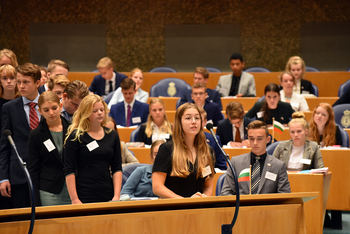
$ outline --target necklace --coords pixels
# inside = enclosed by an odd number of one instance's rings
[[[290,100],[291,100],[291,97],[289,97],[285,96],[285,99]]]

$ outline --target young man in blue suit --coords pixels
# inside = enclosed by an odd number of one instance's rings
[[[115,120],[116,124],[127,127],[131,126],[140,125],[146,122],[148,117],[149,111],[149,105],[135,100],[134,96],[136,92],[136,84],[132,79],[128,78],[122,81],[120,85],[124,97],[124,101],[116,104],[111,107],[109,115]]]
[[[118,88],[123,80],[128,77],[126,75],[116,72],[113,68],[113,64],[112,60],[108,57],[103,57],[105,58],[100,59],[96,67],[99,70],[100,74],[94,77],[90,87],[89,86],[89,91],[102,97],[112,92]]]
[[[249,141],[247,138],[247,126],[252,121],[248,118],[244,117],[244,109],[241,103],[237,102],[232,102],[227,105],[226,110],[226,114],[227,118],[218,122],[216,134],[220,136],[222,144],[231,147],[238,147],[245,146],[250,147]]]
[[[270,139],[267,124],[259,120],[255,120],[248,125],[248,137],[251,147],[251,153],[243,154],[238,156],[234,156],[230,159],[238,177],[251,167],[252,165],[251,174],[243,177],[238,181],[239,185],[236,185],[234,181],[232,172],[230,168],[227,170],[221,194],[222,196],[231,195],[235,195],[238,186],[241,195],[252,194],[283,193],[289,193],[291,192],[285,163],[271,155],[268,155],[266,151],[266,146]],[[250,180],[252,181],[250,186]]]
[[[20,156],[25,163],[28,159],[28,143],[30,131],[34,129],[38,126],[41,116],[38,110],[37,104],[39,96],[38,89],[40,85],[41,74],[40,67],[34,64],[28,63],[20,65],[16,68],[18,85],[21,96],[3,105],[1,133],[3,133],[8,128],[12,133],[12,137]],[[28,186],[25,175],[14,151],[10,145],[7,138],[2,134],[1,134],[0,145],[0,189],[2,196],[11,197],[14,208],[20,208],[30,206]]]
[[[208,70],[203,67],[196,67],[195,71],[194,72],[194,83],[201,83],[205,85],[206,86],[208,82],[209,77],[209,73]],[[222,105],[220,95],[218,91],[211,89],[207,88],[206,91],[208,95],[207,98],[210,102],[213,102],[219,105],[220,110],[222,110]],[[192,96],[191,98],[192,90],[188,90],[187,92],[183,94],[180,100],[179,105],[179,106],[187,102],[192,102]]]
[[[211,102],[207,99],[208,96],[205,85],[201,83],[195,83],[192,87],[192,92],[191,97],[193,101],[196,105],[197,106],[204,109],[207,113],[207,119],[212,122],[214,126],[217,126],[218,122],[223,119],[223,116],[219,107],[217,103]]]

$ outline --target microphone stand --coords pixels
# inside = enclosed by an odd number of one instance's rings
[[[232,172],[236,189],[236,196],[235,211],[233,219],[231,223],[232,224],[223,224],[222,226],[221,233],[224,234],[232,234],[232,229],[236,222],[238,215],[239,211],[240,197],[240,193],[238,183],[237,175],[234,169],[229,157],[220,145],[212,128],[212,127],[208,126],[207,128],[210,132],[225,158]]]
[[[12,138],[11,139],[11,140],[9,139],[11,145],[13,148],[15,152],[20,164],[22,169],[24,172],[25,173],[28,184],[28,185],[30,192],[31,211],[31,216],[30,227],[28,233],[28,234],[32,234],[34,228],[35,218],[35,197],[33,184],[29,173],[26,167],[26,164],[19,155],[19,154],[13,141]],[[8,136],[8,138],[12,137],[10,136]]]

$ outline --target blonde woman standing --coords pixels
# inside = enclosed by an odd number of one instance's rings
[[[104,202],[112,200],[119,200],[122,181],[122,172],[120,142],[118,134],[114,131],[108,128],[104,127],[108,120],[106,112],[108,106],[99,95],[88,95],[82,100],[78,109],[74,114],[72,123],[69,128],[65,142],[65,172],[68,191],[73,205],[74,204],[98,202]],[[110,167],[112,174],[111,178]]]

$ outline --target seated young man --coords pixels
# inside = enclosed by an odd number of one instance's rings
[[[68,64],[67,65],[64,61],[58,60],[51,60],[48,65],[47,70],[47,79],[46,84],[41,86],[39,89],[39,94],[41,94],[43,92],[48,90],[49,89],[48,84],[51,78],[56,76],[59,75],[64,75],[67,77],[68,77],[69,69],[70,71]]]
[[[12,136],[19,154],[24,162],[28,162],[28,142],[30,132],[38,126],[41,116],[38,110],[38,105],[37,105],[39,97],[38,89],[40,85],[41,74],[39,66],[31,63],[26,63],[16,67],[18,87],[21,96],[6,103],[2,108],[2,133],[7,129],[12,132]],[[0,147],[0,187],[1,195],[5,197],[12,197],[13,208],[18,208],[29,207],[30,205],[28,186],[27,180],[18,160],[15,152],[12,148],[7,138],[4,134],[1,134]]]
[[[206,86],[208,82],[209,78],[209,74],[208,70],[203,67],[196,67],[195,71],[194,72],[194,83],[201,83],[205,85]],[[222,110],[222,105],[220,95],[218,91],[211,89],[207,88],[206,92],[207,92],[208,95],[207,100],[208,98],[210,102],[213,102],[219,105],[220,110]],[[187,102],[192,102],[192,96],[191,98],[192,90],[188,90],[187,92],[183,94],[180,100],[179,106]]]
[[[219,107],[217,103],[211,102],[207,99],[208,96],[205,85],[201,83],[195,83],[192,87],[192,92],[191,97],[196,106],[204,109],[207,113],[207,119],[212,122],[214,126],[217,126],[218,122],[223,119],[223,116]]]
[[[237,102],[232,102],[227,105],[226,110],[226,114],[227,118],[218,122],[216,134],[220,136],[222,144],[231,147],[236,147],[245,146],[250,147],[249,142],[247,138],[247,126],[252,121],[248,118],[244,117],[244,109],[241,103]]]
[[[149,105],[135,100],[134,96],[136,92],[136,83],[132,79],[128,78],[123,80],[120,85],[124,99],[124,101],[116,104],[111,107],[109,115],[114,119],[117,125],[128,127],[137,125],[141,125],[143,123],[147,122],[149,111]]]
[[[108,57],[103,57],[105,58],[100,59],[97,65],[98,66],[96,66],[100,73],[99,75],[95,76],[89,88],[89,91],[100,96],[104,96],[112,92],[117,89],[120,85],[123,79],[127,78],[127,76],[123,74],[116,72],[113,68],[113,64],[112,60]]]
[[[236,188],[238,187],[241,195],[254,194],[279,193],[289,193],[291,192],[285,163],[282,161],[275,158],[271,155],[268,155],[266,151],[266,146],[270,139],[267,124],[259,120],[255,120],[248,125],[248,137],[251,147],[251,153],[244,154],[232,157],[231,161],[234,169],[238,177],[244,173],[250,171],[250,166],[252,166],[251,175],[244,176],[238,181],[239,185],[236,185],[234,181],[232,172],[230,168],[227,170],[221,194],[223,196],[236,194]]]
[[[212,135],[209,133],[205,131],[204,132],[207,140],[207,144],[208,144],[213,148],[215,155],[215,168],[218,168],[222,170],[226,170],[227,168],[226,160],[225,160],[224,156],[215,141]],[[202,108],[199,108],[201,116],[202,116],[202,127],[204,128],[206,125],[207,119],[207,115],[206,111]],[[221,137],[217,136],[217,139],[220,145],[221,146],[222,146],[221,143],[220,138]]]
[[[87,86],[84,82],[77,80],[76,80],[67,84],[67,85],[64,90],[61,102],[62,102],[62,109],[61,114],[66,120],[71,121],[72,121],[72,119],[73,115],[78,108],[82,99],[88,95],[89,95],[89,91]]]
[[[52,77],[48,83],[48,89],[56,93],[59,98],[62,99],[63,97],[64,90],[65,88],[68,84],[70,82],[68,78],[64,75],[59,75]]]
[[[231,74],[220,76],[216,89],[222,97],[230,96],[243,97],[256,97],[256,92],[254,76],[248,73],[243,71],[245,63],[244,63],[242,55],[238,53],[236,53],[231,56],[230,61],[230,67],[233,73]]]

